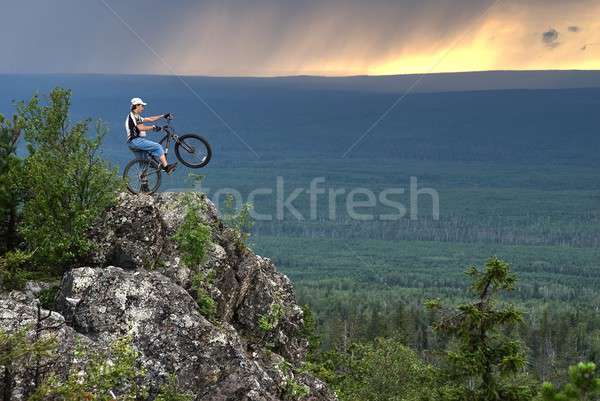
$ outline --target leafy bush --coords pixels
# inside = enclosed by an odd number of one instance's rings
[[[283,306],[278,303],[273,303],[270,308],[269,312],[260,316],[258,321],[260,329],[265,332],[270,332],[276,328],[284,314]]]
[[[177,388],[177,377],[173,374],[169,376],[169,377],[166,383],[160,387],[160,391],[158,395],[154,401],[191,401],[193,398],[193,396],[187,393],[180,393]]]
[[[31,272],[25,267],[31,262],[31,254],[20,250],[6,252],[0,259],[0,288],[7,290],[21,290],[25,285],[27,280],[31,279]]]
[[[205,224],[201,218],[202,205],[188,196],[185,200],[187,207],[186,214],[182,223],[178,228],[173,238],[177,243],[182,255],[182,261],[188,267],[192,268],[200,266],[204,261],[207,255],[208,250],[212,243],[212,231],[209,225]],[[195,274],[192,279],[192,287],[196,293],[196,300],[201,314],[208,319],[212,319],[216,314],[216,303],[211,297],[207,288],[211,285],[214,280],[215,275],[213,270],[207,271],[200,271]]]
[[[286,400],[296,400],[307,396],[311,393],[309,387],[305,385],[300,383],[292,378],[287,378],[284,383],[284,389],[283,398]]]
[[[79,346],[75,353],[75,361],[83,362],[83,366],[73,366],[65,377],[53,374],[39,382],[29,383],[34,386],[28,390],[27,401],[41,401],[51,399],[82,401],[104,401],[113,399],[112,393],[116,395],[118,400],[127,401],[135,401],[148,398],[148,387],[140,383],[146,373],[139,362],[139,353],[132,347],[130,337],[124,337],[115,341],[107,351],[103,352]],[[30,372],[42,366],[47,369],[52,367],[51,362],[56,361],[57,343],[53,336],[44,336],[36,339],[27,335],[28,327],[13,333],[8,333],[0,330],[0,366],[3,366],[4,383],[10,383],[15,379],[11,376],[12,368],[16,366],[26,367]],[[175,376],[171,375],[169,379],[160,389],[156,400],[165,401],[189,401],[193,398],[189,394],[178,391]]]
[[[50,398],[55,397],[71,400],[83,400],[96,401],[112,399],[112,393],[119,395],[118,400],[133,401],[147,396],[147,388],[139,383],[145,372],[138,362],[139,354],[131,347],[131,338],[125,337],[114,342],[108,352],[103,353],[85,349],[81,347],[77,350],[75,355],[78,360],[87,361],[83,370],[78,367],[73,367],[65,379],[55,376],[50,377],[43,385],[39,387],[30,401],[39,401]]]
[[[216,303],[209,293],[207,287],[213,284],[215,275],[213,270],[209,270],[208,272],[199,272],[195,274],[192,280],[192,287],[196,293],[196,301],[198,305],[200,313],[208,319],[210,320],[215,317],[217,311],[217,307]]]
[[[173,237],[182,253],[182,260],[185,265],[189,267],[200,266],[204,261],[211,243],[212,235],[211,228],[201,220],[200,215],[201,208],[198,204],[188,201],[186,214],[182,223]]]
[[[35,258],[39,265],[66,267],[91,249],[91,244],[85,237],[85,232],[105,208],[113,202],[116,190],[122,187],[121,180],[117,178],[116,168],[111,170],[99,154],[101,143],[106,131],[103,125],[97,124],[95,136],[88,137],[89,120],[69,124],[70,91],[57,88],[50,93],[47,105],[42,105],[38,96],[34,96],[28,103],[21,102],[17,107],[16,120],[24,133],[29,153],[25,161],[18,181],[24,196],[23,214],[19,229],[29,248],[36,250]]]
[[[304,384],[300,383],[294,378],[293,371],[293,366],[289,362],[285,361],[281,363],[280,362],[279,367],[283,374],[285,378],[283,384],[283,400],[296,400],[308,396],[310,393],[310,388]]]
[[[3,384],[2,388],[5,399],[11,395],[15,381],[14,372],[17,366],[29,375],[23,389],[24,397],[26,400],[31,393],[35,391],[41,380],[41,376],[44,371],[44,365],[54,356],[56,349],[56,342],[54,337],[50,336],[41,336],[41,330],[37,328],[33,330],[33,335],[30,335],[30,330],[36,325],[31,325],[11,333],[0,330],[0,366],[2,366],[0,379]]]
[[[224,206],[222,213],[222,217],[225,223],[229,228],[233,229],[236,234],[236,238],[235,239],[238,245],[242,248],[248,247],[248,242],[250,235],[250,233],[254,225],[254,222],[251,217],[250,213],[253,206],[249,203],[243,204],[239,210],[236,210],[234,204],[234,197],[230,194],[228,194],[225,199]]]
[[[417,401],[434,400],[431,390],[437,386],[435,369],[420,359],[416,353],[396,338],[378,338],[371,342],[359,343],[352,343],[345,352],[330,351],[318,354],[314,360],[306,365],[305,369],[325,381],[336,393],[341,401]]]
[[[29,366],[28,362],[36,357],[48,356],[52,354],[57,346],[54,338],[46,338],[35,341],[28,338],[27,333],[29,328],[27,327],[13,333],[10,333],[0,330],[0,366],[7,367],[9,371],[11,367],[16,365],[25,366]]]

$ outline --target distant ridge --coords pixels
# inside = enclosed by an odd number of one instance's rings
[[[546,71],[492,71],[377,76],[359,76],[337,77],[302,75],[294,76],[266,77],[224,77],[202,76],[184,76],[185,81],[191,84],[243,88],[279,88],[284,89],[333,90],[386,93],[403,93],[418,80],[411,92],[419,93],[529,89],[534,90],[549,89],[600,88],[600,71],[564,70],[548,70]],[[35,84],[74,86],[81,84],[88,84],[125,81],[139,84],[147,82],[150,77],[154,83],[173,83],[176,78],[168,75],[71,74],[0,74],[0,84],[6,84],[7,88],[17,83],[37,87]]]
[[[295,76],[270,78],[279,81],[286,81],[291,84],[299,84],[317,88],[354,90],[382,92],[388,93],[407,91],[417,80],[421,81],[414,87],[413,92],[442,92],[529,89],[558,89],[581,88],[600,88],[600,71],[560,70],[549,70],[547,71],[492,71],[420,74],[376,76],[325,77],[315,76]]]

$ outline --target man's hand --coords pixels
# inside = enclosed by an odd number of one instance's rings
[[[162,130],[162,127],[158,126],[154,125],[156,126],[153,126],[153,131],[157,132]]]
[[[167,113],[163,115],[163,118],[167,119],[171,119],[172,117],[171,113]]]

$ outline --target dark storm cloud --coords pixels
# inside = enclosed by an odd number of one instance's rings
[[[346,71],[363,73],[373,66],[395,63],[413,57],[415,69],[426,68],[438,53],[451,46],[464,33],[468,33],[455,47],[469,46],[474,34],[480,34],[481,56],[473,56],[473,66],[456,63],[456,69],[486,67],[512,67],[522,49],[525,54],[524,64],[529,64],[531,39],[549,24],[561,24],[560,19],[591,27],[584,17],[598,0],[574,0],[567,5],[563,0],[530,0],[523,2],[512,0],[262,0],[148,0],[141,1],[102,0],[3,0],[2,5],[3,20],[0,24],[0,72],[24,73],[29,72],[170,73],[161,57],[178,72],[197,74],[267,74],[271,71],[280,72],[335,71],[338,66]],[[557,47],[559,32],[552,30],[543,34],[542,41],[546,46]],[[502,28],[492,46],[487,46],[488,32],[478,31],[481,26],[492,31]],[[577,12],[567,19],[564,15]],[[483,12],[493,5],[490,13]],[[467,47],[464,54],[472,54]],[[140,38],[152,48],[147,48]]]
[[[331,21],[332,26],[342,34],[343,30],[354,26],[370,40],[368,47],[373,50],[367,57],[377,52],[389,52],[396,38],[408,37],[411,32],[425,33],[435,41],[443,40],[447,35],[462,29],[490,4],[490,0],[375,0],[368,2],[361,0],[178,0],[166,2],[162,0],[128,1],[106,0],[10,0],[3,3],[2,14],[6,17],[0,25],[0,46],[9,57],[0,57],[0,72],[136,72],[155,73],[166,72],[165,67],[115,15],[104,5],[104,1],[145,41],[160,55],[170,54],[172,48],[188,48],[191,52],[200,39],[219,43],[222,48],[239,46],[254,49],[257,38],[248,37],[240,39],[239,26],[253,25],[252,32],[261,27],[264,32],[259,39],[264,49],[260,56],[268,55],[270,49],[282,45],[282,38],[298,33],[309,33],[314,20]],[[206,24],[215,24],[214,30],[223,36],[207,38],[182,38],[176,33],[189,26],[190,18],[196,18]],[[263,23],[257,11],[272,16],[263,27],[257,26]],[[338,10],[352,19],[336,20]],[[216,18],[207,21],[201,17],[205,14],[216,14]],[[326,39],[313,45],[320,47],[328,43]],[[201,56],[219,58],[219,52]],[[228,60],[227,63],[240,63],[247,59]],[[177,65],[177,60],[167,60],[169,64]],[[355,37],[360,42],[360,34]]]
[[[152,64],[156,62],[151,53],[111,12],[100,0],[10,0],[2,4],[3,21],[0,25],[0,46],[9,57],[0,57],[0,72],[149,72],[153,71]],[[165,46],[164,39],[167,30],[172,29],[194,3],[193,1],[179,1],[180,9],[162,1],[150,0],[142,2],[105,0],[107,4],[145,40],[158,50]]]
[[[547,45],[549,47],[553,48],[559,45],[558,38],[559,40],[559,33],[556,29],[552,28],[542,34],[542,39],[543,43]]]

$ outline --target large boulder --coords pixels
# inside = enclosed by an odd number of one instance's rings
[[[267,373],[246,351],[240,338],[232,327],[226,324],[214,325],[201,315],[195,302],[186,291],[158,272],[139,271],[126,271],[120,268],[111,266],[104,268],[76,268],[64,276],[58,301],[59,310],[78,332],[102,343],[109,343],[122,336],[129,335],[135,347],[142,354],[142,362],[147,369],[149,383],[162,383],[172,371],[177,374],[179,384],[201,400],[277,400],[279,391],[275,382]]]
[[[196,273],[212,271],[216,275],[213,283],[207,283],[206,290],[216,302],[218,320],[231,324],[243,334],[250,343],[270,344],[273,351],[280,353],[290,361],[297,363],[305,358],[308,342],[300,335],[303,324],[301,308],[296,304],[294,290],[288,278],[277,270],[269,259],[258,256],[237,240],[235,232],[225,226],[219,218],[215,206],[203,193],[162,193],[153,196],[120,194],[116,205],[108,210],[90,233],[90,239],[99,246],[88,262],[93,267],[117,266],[127,269],[153,269],[160,272],[193,294],[192,279]],[[196,205],[204,221],[212,230],[213,243],[204,262],[200,265],[186,266],[182,263],[182,256],[173,237],[184,220],[190,201]],[[266,332],[259,324],[261,317],[272,314],[274,310],[282,312],[275,327]]]
[[[128,269],[148,268],[153,266],[161,252],[165,242],[164,231],[161,218],[152,198],[148,196],[135,197],[125,194],[119,194],[117,206],[106,211],[89,232],[89,237],[94,243],[95,250],[89,257],[89,264],[98,266],[115,265]]]

